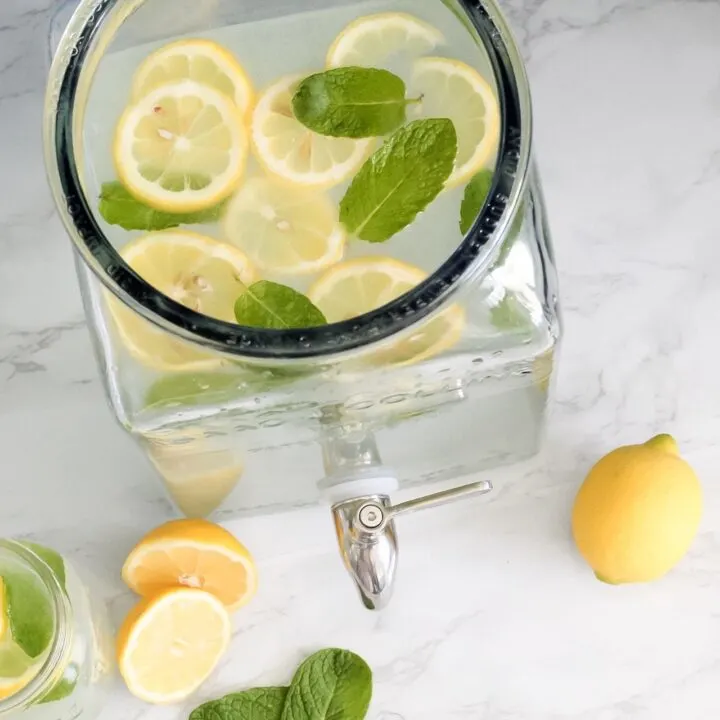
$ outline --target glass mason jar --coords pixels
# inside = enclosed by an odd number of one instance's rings
[[[33,616],[25,619],[24,630],[33,634],[33,643],[37,644],[37,638],[47,636],[47,646],[32,659],[18,648],[12,622],[0,642],[0,663],[5,664],[3,675],[15,667],[12,678],[3,678],[4,696],[0,701],[0,717],[28,720],[70,720],[96,717],[100,711],[113,665],[113,640],[105,605],[91,594],[74,565],[49,549],[29,543],[0,539],[0,576],[4,581],[5,611],[11,615],[13,602],[32,607]],[[31,665],[20,675],[19,666]]]
[[[539,178],[531,156],[532,123],[528,83],[517,47],[495,0],[302,0],[81,0],[59,45],[50,76],[45,126],[47,170],[58,209],[76,250],[78,274],[88,320],[109,402],[120,424],[144,447],[178,508],[189,516],[271,510],[311,503],[327,490],[333,497],[351,467],[366,479],[376,467],[407,485],[449,480],[532,456],[539,448],[547,409],[554,355],[560,336],[557,281]],[[130,80],[129,53],[138,61],[152,49],[181,36],[223,37],[228,27],[253,22],[295,22],[297,12],[317,11],[317,22],[297,27],[301,43],[325,43],[325,16],[333,33],[358,16],[390,9],[411,13],[439,25],[452,40],[448,51],[481,69],[500,100],[500,135],[491,186],[473,225],[464,235],[457,230],[462,190],[447,191],[421,219],[433,241],[412,256],[428,276],[408,293],[367,314],[315,328],[278,330],[248,327],[203,315],[155,289],[124,262],[119,252],[127,238],[97,213],[99,186],[114,174],[108,148],[98,146],[98,129],[113,125],[127,100]],[[259,86],[295,66],[291,24],[276,32],[278,47],[255,66]],[[454,325],[446,319],[459,307],[465,321]],[[134,334],[131,343],[120,329],[131,324]],[[168,370],[174,358],[183,358],[179,371]],[[155,363],[158,344],[162,345],[163,363]]]

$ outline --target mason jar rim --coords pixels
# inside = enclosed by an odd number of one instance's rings
[[[15,540],[0,539],[0,553],[11,554],[39,578],[51,601],[54,631],[49,650],[42,666],[30,682],[17,692],[0,701],[0,717],[15,711],[23,709],[41,699],[51,690],[58,678],[58,668],[64,667],[72,646],[72,610],[69,599],[52,570],[32,549]]]
[[[434,0],[457,5],[464,12],[489,54],[498,90],[501,114],[501,130],[497,163],[488,197],[472,228],[448,259],[421,283],[401,297],[376,310],[349,320],[317,327],[281,330],[249,327],[212,318],[192,310],[161,293],[128,266],[101,229],[82,186],[76,160],[78,137],[76,118],[78,90],[99,43],[106,22],[126,3],[127,14],[149,0],[82,0],[63,36],[52,67],[46,98],[44,131],[46,168],[59,215],[82,260],[100,280],[103,286],[134,312],[171,335],[218,353],[248,359],[330,359],[388,338],[424,320],[450,302],[461,286],[487,273],[517,213],[527,181],[531,153],[532,123],[530,97],[525,68],[515,40],[494,0]]]

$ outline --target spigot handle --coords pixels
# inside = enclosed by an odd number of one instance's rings
[[[493,490],[492,482],[487,481],[479,481],[432,494],[409,500],[390,507],[388,510],[394,516],[405,514],[449,503],[467,496],[487,494]]]

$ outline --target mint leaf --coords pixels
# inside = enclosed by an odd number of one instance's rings
[[[54,632],[54,618],[52,605],[46,589],[41,583],[40,579],[26,570],[4,570],[2,576],[5,594],[5,605],[13,640],[30,658],[36,658],[46,650],[52,640]]]
[[[239,693],[234,693],[217,700],[205,703],[191,712],[188,720],[281,720],[282,713],[288,690],[283,687],[271,687],[267,688],[258,688]]]
[[[224,208],[225,202],[200,212],[178,214],[165,212],[156,210],[134,198],[122,184],[118,182],[103,183],[99,200],[99,210],[105,221],[112,225],[117,225],[126,230],[146,230],[151,231],[168,229],[177,227],[181,225],[204,224],[210,224],[218,221]]]
[[[316,653],[306,660],[298,669],[293,679],[280,720],[362,720],[366,717],[372,693],[372,674],[369,667],[362,658],[351,652],[339,649],[328,649]]]
[[[159,408],[176,405],[195,406],[230,402],[241,397],[266,391],[278,385],[288,382],[291,378],[277,370],[248,370],[246,372],[233,374],[204,372],[172,374],[162,377],[153,384],[146,393],[144,409]]]
[[[485,202],[490,191],[494,174],[492,170],[482,170],[474,176],[466,187],[461,207],[460,231],[463,235],[467,234],[475,222]]]
[[[491,188],[494,171],[486,169],[476,174],[466,187],[461,207],[460,229],[462,234],[466,235],[472,227],[484,205]],[[525,215],[524,202],[519,208],[507,237],[503,244],[497,264],[502,265],[521,230]]]
[[[58,701],[67,697],[72,694],[77,684],[79,676],[79,669],[77,665],[73,664],[69,664],[64,671],[63,676],[47,694],[40,700],[38,704],[44,704]]]
[[[414,221],[418,213],[425,209],[443,189],[445,182],[452,172],[457,152],[457,135],[452,121],[445,119],[425,119],[414,121],[396,131],[364,165],[354,179],[340,204],[340,220],[350,232],[369,242],[384,242]]]
[[[517,298],[510,294],[506,294],[502,301],[496,306],[491,309],[490,314],[492,323],[498,330],[512,330],[527,327],[529,320],[528,310]]]
[[[321,311],[304,295],[287,286],[269,281],[260,281],[250,286],[236,301],[235,310],[236,319],[239,324],[254,327],[279,329],[312,327],[327,324],[327,320]]]
[[[63,590],[66,590],[66,577],[64,560],[58,553],[51,549],[38,544],[26,541],[21,541],[20,544],[33,552],[45,562],[54,574]]]
[[[402,79],[387,70],[357,67],[341,67],[312,75],[301,82],[292,100],[295,117],[305,126],[319,134],[338,137],[361,138],[380,136],[390,133],[404,123],[406,106],[418,100],[405,100],[406,87]]]

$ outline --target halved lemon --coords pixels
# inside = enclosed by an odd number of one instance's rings
[[[255,268],[247,256],[233,246],[190,231],[169,230],[149,234],[132,241],[121,250],[121,256],[130,267],[155,288],[172,299],[198,312],[220,320],[234,322],[234,302],[257,277]],[[187,343],[171,337],[125,306],[113,297],[108,296],[108,305],[123,344],[134,357],[147,366],[162,371],[183,371],[212,369],[224,364],[222,360]]]
[[[231,612],[246,604],[257,591],[257,574],[253,559],[246,547],[224,528],[205,520],[197,519],[183,519],[166,523],[147,534],[130,553],[122,569],[122,578],[130,588],[142,596],[150,597],[168,588],[184,586],[206,590],[218,598]]]
[[[350,319],[379,308],[406,293],[426,279],[427,273],[418,268],[387,257],[365,257],[336,264],[323,275],[311,286],[308,295],[311,300],[325,315],[329,322],[338,322]],[[465,313],[459,305],[453,305],[446,310],[419,325],[416,331],[409,336],[387,346],[373,355],[371,362],[381,364],[409,364],[430,358],[452,347],[461,337],[465,324]]]
[[[390,57],[400,52],[412,57],[429,52],[445,41],[443,34],[431,25],[409,14],[392,12],[371,15],[360,18],[350,23],[334,41],[327,55],[326,61],[327,67],[355,66],[379,67]]]
[[[252,121],[252,140],[257,157],[265,168],[275,176],[299,185],[315,187],[332,187],[354,175],[368,156],[374,142],[372,138],[358,140],[325,136],[313,132],[300,123],[294,116],[292,108],[292,99],[295,89],[304,76],[287,76],[276,82],[261,95],[254,111]]]
[[[245,252],[260,269],[273,273],[296,275],[317,272],[341,260],[345,249],[346,232],[338,220],[338,209],[323,192],[282,184],[267,178],[257,178],[246,183],[230,202],[223,220],[224,235],[227,239]]]
[[[131,194],[156,209],[171,212],[191,212],[209,208],[225,199],[235,190],[244,173],[248,151],[248,137],[242,115],[233,101],[219,91],[190,79],[156,88],[124,112],[117,126],[113,152],[115,165],[119,178]]]
[[[194,692],[209,676],[228,647],[231,635],[231,622],[225,607],[216,597],[205,591],[187,588],[172,588],[140,602],[128,615],[119,630],[117,641],[117,653],[119,670],[131,693],[146,702],[158,704],[167,704],[181,701]]]
[[[410,91],[413,96],[420,96],[423,100],[410,108],[409,114],[413,116],[449,118],[454,123],[458,138],[458,151],[455,168],[446,185],[453,187],[468,181],[480,170],[491,163],[497,150],[500,131],[500,114],[496,93],[489,83],[473,68],[459,61],[445,58],[432,57],[419,59],[414,62]]]
[[[251,81],[243,67],[229,50],[214,41],[199,39],[185,39],[169,43],[150,54],[138,68],[133,78],[131,94],[134,103],[138,101],[161,86],[185,80],[191,80],[214,88],[233,100],[243,115],[247,115],[251,109],[254,95]]]

